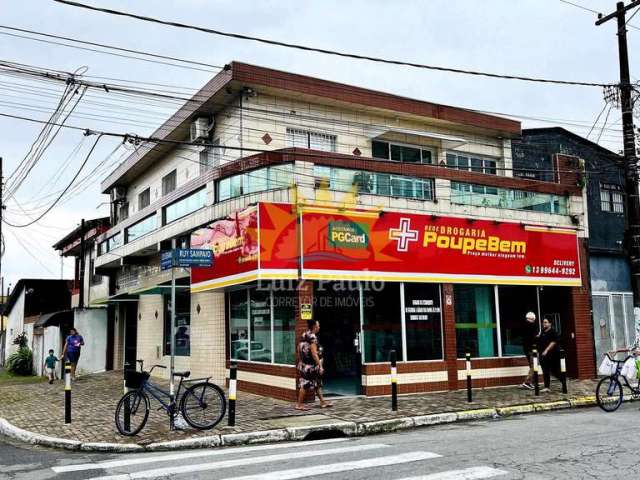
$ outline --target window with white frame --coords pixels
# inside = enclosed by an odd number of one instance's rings
[[[421,146],[414,146],[375,140],[372,143],[372,157],[375,158],[396,161],[406,163],[415,163],[432,164],[435,156],[433,149]]]
[[[601,210],[606,212],[619,213],[624,213],[624,198],[622,186],[615,184],[605,183],[601,183],[600,188]]]
[[[286,133],[287,147],[297,147],[316,150],[335,152],[336,150],[337,136],[334,135],[315,132],[303,129],[287,128]]]
[[[482,157],[474,155],[459,153],[446,153],[446,163],[447,167],[452,168],[479,173],[491,174],[495,175],[497,172],[497,160],[493,158]]]

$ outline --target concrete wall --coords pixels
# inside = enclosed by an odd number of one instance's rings
[[[199,153],[195,148],[186,147],[184,148],[176,148],[160,161],[155,164],[155,168],[148,169],[129,186],[127,192],[127,200],[129,203],[129,216],[139,211],[138,206],[138,195],[148,188],[150,188],[150,202],[153,203],[162,197],[162,178],[174,170],[176,170],[176,186],[179,186],[196,177],[200,174],[199,157]]]
[[[23,332],[24,326],[24,314],[25,292],[23,289],[8,316],[7,326],[6,349],[5,347],[6,357],[17,351],[17,346],[12,344],[15,337]],[[29,337],[29,338],[31,342],[31,337]]]
[[[62,354],[62,350],[63,346],[62,341],[60,334],[60,328],[57,326],[50,326],[46,328],[45,327],[43,336],[44,342],[44,353],[45,357],[48,356],[48,349],[54,349],[54,355],[63,361]],[[59,363],[56,368],[59,372]]]
[[[453,125],[447,128],[425,121],[408,120],[391,114],[387,116],[360,108],[356,110],[316,103],[305,102],[292,98],[278,97],[258,91],[256,96],[244,97],[243,103],[244,112],[238,108],[238,101],[217,115],[212,138],[219,139],[221,145],[266,150],[286,148],[286,128],[298,128],[337,136],[336,152],[351,155],[357,147],[365,157],[371,157],[371,138],[381,134],[388,128],[454,135],[465,139],[469,143],[456,147],[456,151],[494,157],[499,160],[499,167],[511,167],[511,141],[485,135],[479,135],[460,125]],[[401,133],[385,133],[382,138],[395,142],[435,147],[437,161],[446,159],[446,147],[438,140]],[[241,157],[242,151],[233,149],[224,151],[222,163]],[[262,138],[267,132],[272,140],[267,145]],[[512,171],[506,170],[498,173],[510,176]],[[242,115],[242,132],[239,124]]]
[[[106,309],[84,309],[84,310],[74,310],[74,326],[84,339],[85,345],[82,347],[80,359],[77,368],[79,373],[92,373],[106,370],[107,325],[107,314]]]
[[[149,369],[152,365],[161,363],[162,355],[164,325],[163,304],[162,295],[140,295],[138,303],[137,344],[137,350],[136,355],[138,359],[144,360],[145,368]],[[161,370],[153,372],[159,375],[165,375],[164,371]]]
[[[210,291],[191,295],[191,347],[190,368],[194,377],[206,376],[212,376],[215,383],[223,385],[225,376],[225,340],[226,336],[225,319],[225,297],[223,291]]]
[[[212,291],[191,295],[191,301],[190,356],[175,356],[175,370],[190,370],[192,378],[210,376],[215,383],[223,384],[225,376],[225,334],[224,293],[220,291]],[[137,351],[137,357],[144,360],[146,370],[156,363],[170,367],[170,357],[163,352],[164,319],[162,295],[142,295],[138,305],[139,311]],[[168,370],[156,369],[152,374],[162,378],[168,378]]]

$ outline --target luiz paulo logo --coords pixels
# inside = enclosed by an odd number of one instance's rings
[[[389,228],[389,240],[396,240],[397,244],[396,247],[399,252],[407,252],[409,247],[409,242],[417,241],[419,233],[418,230],[411,230],[411,222],[410,218],[400,218],[400,223],[398,228]]]

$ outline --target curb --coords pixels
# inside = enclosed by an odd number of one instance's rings
[[[595,396],[584,396],[573,399],[493,408],[482,408],[451,412],[364,422],[338,421],[324,425],[292,427],[255,432],[222,434],[172,441],[158,442],[145,445],[125,443],[82,442],[38,434],[17,427],[0,417],[0,435],[29,444],[69,450],[108,453],[131,453],[149,451],[162,451],[271,443],[290,441],[301,441],[311,434],[337,434],[348,437],[355,437],[400,431],[423,427],[462,422],[499,418],[531,413],[589,407],[597,405]]]

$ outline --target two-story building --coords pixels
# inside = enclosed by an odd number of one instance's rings
[[[160,269],[160,255],[176,238],[178,245],[212,249],[215,257],[213,268],[177,270],[176,321],[176,367],[223,382],[231,359],[239,361],[239,388],[286,399],[294,399],[296,384],[296,341],[310,317],[320,321],[328,393],[377,395],[389,392],[389,351],[397,351],[400,393],[452,389],[464,385],[464,353],[472,353],[476,387],[520,383],[528,368],[522,347],[522,321],[529,310],[553,319],[562,334],[571,375],[588,378],[594,371],[586,253],[587,225],[580,159],[554,154],[557,175],[549,181],[513,177],[512,141],[522,133],[517,121],[233,61],[220,72],[153,134],[162,141],[144,144],[102,182],[102,191],[112,198],[112,228],[98,237],[97,271],[115,279],[109,302],[115,305],[114,366],[142,359],[148,364],[167,363],[171,336],[169,271]]]
[[[553,155],[560,154],[576,156],[584,159],[589,227],[588,241],[589,263],[585,271],[589,275],[592,294],[593,323],[596,358],[601,358],[606,352],[634,344],[640,325],[636,324],[633,306],[633,296],[629,263],[624,246],[625,218],[624,166],[622,157],[589,140],[560,127],[523,129],[522,141],[514,144],[514,164],[516,176],[551,180],[553,176]]]
[[[63,336],[68,334],[68,328],[74,326],[83,336],[85,342],[78,368],[78,373],[90,373],[113,369],[113,337],[115,329],[115,307],[109,304],[109,276],[96,275],[94,265],[97,254],[96,238],[109,229],[110,221],[109,216],[84,221],[52,246],[62,257],[74,257],[74,277],[71,295],[71,321],[62,332]]]

